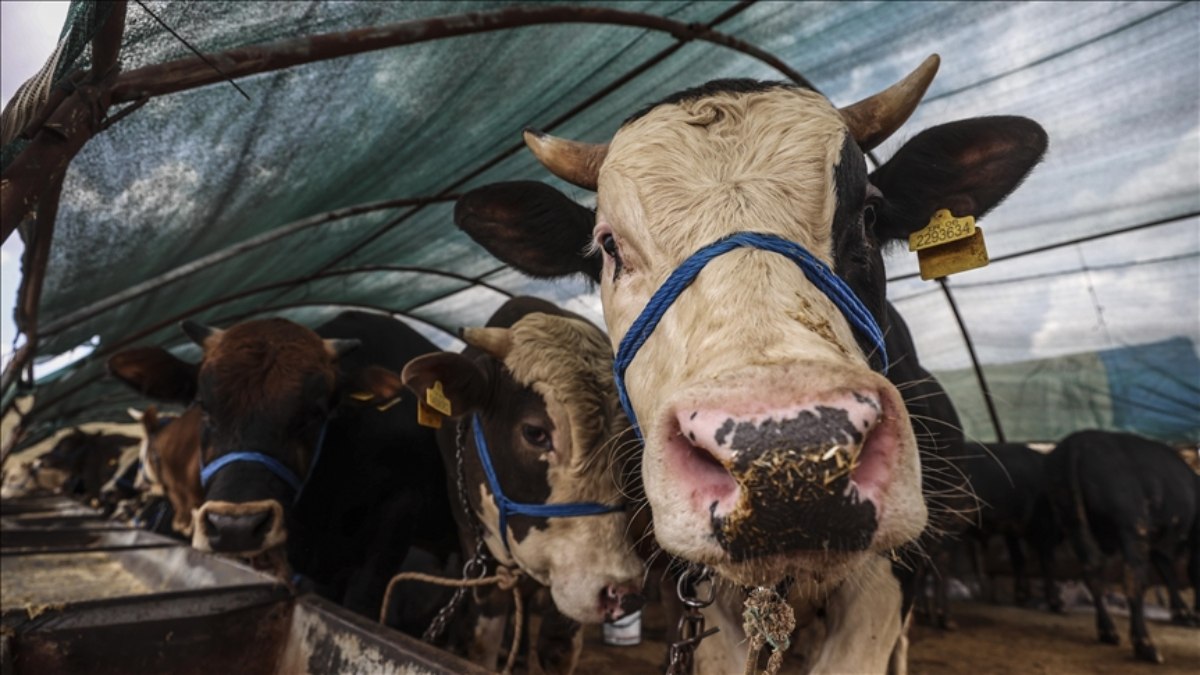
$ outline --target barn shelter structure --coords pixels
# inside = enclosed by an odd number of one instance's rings
[[[127,407],[145,402],[105,374],[106,358],[129,347],[161,346],[192,362],[200,355],[177,327],[185,318],[217,326],[273,315],[315,327],[349,307],[394,315],[449,349],[459,326],[481,324],[512,295],[539,295],[600,322],[597,293],[582,281],[534,281],[499,263],[452,225],[455,200],[468,190],[497,181],[544,180],[586,204],[594,195],[553,179],[522,146],[520,131],[528,126],[584,141],[604,142],[629,113],[672,92],[718,78],[776,79],[813,87],[839,105],[858,100],[896,81],[932,52],[941,55],[941,71],[912,120],[868,157],[876,166],[923,128],[964,117],[1011,114],[1036,119],[1050,135],[1050,152],[1021,189],[983,222],[992,264],[946,279],[922,280],[913,254],[898,247],[888,255],[889,295],[911,327],[923,362],[947,386],[971,439],[1054,440],[1083,427],[1126,430],[1172,442],[1200,441],[1200,48],[1195,39],[1200,12],[1197,3],[871,3],[663,2],[512,5],[494,2],[73,2],[52,58],[5,109],[0,125],[2,238],[18,235],[25,246],[15,319],[22,339],[2,372],[3,413],[18,418],[0,441],[5,456],[81,423],[124,420]],[[284,601],[280,587],[268,583],[246,596],[256,607]],[[56,372],[34,374],[33,366],[78,350],[83,355]],[[195,556],[185,548],[162,542],[170,557]],[[313,622],[343,626],[318,606]],[[46,503],[60,517],[74,505]],[[229,587],[245,585],[230,571]]]
[[[9,412],[19,396],[34,395],[17,431],[4,440],[6,452],[83,421],[121,418],[135,396],[104,375],[105,357],[132,345],[164,345],[185,359],[197,356],[176,325],[186,318],[217,325],[273,314],[313,326],[350,306],[395,314],[449,346],[459,325],[479,324],[510,294],[537,293],[597,318],[599,299],[584,283],[535,282],[499,264],[452,225],[454,196],[490,181],[530,179],[556,183],[520,145],[520,130],[527,126],[582,140],[604,141],[629,112],[680,88],[725,76],[805,82],[839,103],[851,102],[894,81],[932,52],[942,55],[941,71],[912,120],[870,158],[879,161],[923,127],[971,115],[1018,114],[1036,119],[1050,134],[1050,153],[1026,184],[983,223],[992,264],[939,283],[919,280],[914,254],[898,249],[887,258],[891,297],[911,326],[923,360],[947,387],[974,438],[1052,439],[1084,426],[1132,430],[1165,440],[1196,440],[1200,432],[1200,264],[1200,106],[1196,3],[882,3],[667,2],[512,5],[505,3],[74,2],[52,59],[5,111],[3,234],[24,240],[23,278],[16,318],[24,343],[4,367],[3,405]],[[67,367],[33,382],[30,365],[84,345],[93,350]],[[559,184],[584,202],[591,194]]]

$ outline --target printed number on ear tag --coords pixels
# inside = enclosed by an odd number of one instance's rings
[[[970,237],[976,232],[975,218],[969,215],[959,218],[955,218],[948,209],[940,209],[934,213],[930,221],[925,227],[910,234],[909,241],[909,251],[920,251]]]
[[[426,389],[426,402],[429,407],[446,416],[453,415],[451,402],[444,394],[441,381],[435,381],[432,387]]]
[[[440,429],[443,417],[437,411],[432,409],[422,401],[418,401],[417,420],[420,425],[436,429]]]
[[[921,250],[917,252],[920,269],[920,275],[923,280],[937,279],[956,273],[985,266],[990,262],[981,228],[976,227],[973,234],[969,237],[931,248]]]

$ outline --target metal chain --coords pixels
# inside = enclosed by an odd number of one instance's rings
[[[670,645],[667,675],[691,675],[694,669],[695,661],[694,652],[702,640],[718,632],[720,628],[705,629],[705,620],[701,610],[711,605],[715,598],[715,583],[712,583],[712,572],[707,566],[698,568],[690,568],[681,575],[677,583],[677,596],[685,608],[678,625],[679,639]],[[708,598],[698,598],[695,587],[707,581],[710,585]]]
[[[475,536],[475,546],[474,555],[463,565],[462,576],[463,580],[483,578],[487,573],[489,556],[485,546],[481,524],[473,517],[466,490],[463,452],[465,432],[464,424],[460,422],[456,427],[455,455],[456,467],[456,486],[463,511],[472,524]],[[422,640],[428,643],[433,643],[440,637],[465,598],[467,587],[458,587],[447,603],[437,614],[422,636]]]

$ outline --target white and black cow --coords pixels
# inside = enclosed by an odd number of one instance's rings
[[[1196,610],[1200,610],[1200,478],[1170,446],[1131,434],[1091,430],[1077,432],[1064,438],[1045,459],[1051,503],[1083,568],[1084,580],[1095,603],[1097,627],[1100,641],[1118,645],[1119,637],[1104,602],[1103,567],[1105,556],[1120,554],[1124,562],[1125,593],[1130,609],[1130,632],[1135,658],[1162,663],[1162,657],[1150,638],[1145,625],[1144,594],[1151,563],[1159,571],[1168,585],[1173,621],[1185,625],[1197,625]],[[1195,593],[1195,607],[1191,611],[1181,598],[1173,560],[1182,553],[1188,556],[1188,575]]]
[[[147,396],[191,405],[180,418],[162,431],[176,435],[181,495],[201,487],[202,500],[195,506],[182,502],[195,548],[240,556],[277,558],[284,551],[293,571],[312,581],[319,592],[366,616],[377,617],[388,581],[414,543],[447,554],[458,549],[440,454],[432,430],[417,425],[415,397],[404,391],[398,372],[414,356],[437,351],[435,346],[403,323],[382,315],[347,311],[314,331],[281,318],[250,321],[222,330],[185,322],[184,331],[205,350],[201,364],[189,364],[158,348],[130,350],[111,357],[109,371]],[[200,485],[195,485],[193,468],[198,468]]]
[[[537,298],[519,297],[506,302],[483,328],[465,328],[461,334],[468,347],[463,353],[429,354],[411,361],[403,370],[404,383],[423,399],[439,382],[452,412],[437,434],[447,472],[454,477],[461,470],[467,505],[456,495],[453,501],[464,551],[474,551],[481,536],[491,557],[508,567],[517,568],[549,590],[553,603],[541,603],[539,635],[530,635],[531,665],[547,673],[571,673],[582,645],[581,624],[614,620],[640,607],[643,567],[628,538],[629,517],[618,464],[619,450],[635,442],[613,387],[612,352],[605,333],[584,319]],[[469,653],[473,660],[494,669],[509,612],[507,592],[487,598]],[[530,508],[500,506],[510,500]],[[493,475],[487,476],[485,458]]]
[[[741,588],[793,579],[791,598],[802,628],[822,622],[826,638],[808,646],[803,666],[809,671],[882,672],[900,633],[900,589],[890,570],[890,551],[916,538],[927,524],[918,451],[902,395],[878,370],[884,366],[883,336],[889,332],[881,247],[926,225],[936,210],[981,217],[1016,187],[1046,150],[1046,135],[1037,123],[1018,117],[973,118],[930,128],[911,139],[888,162],[869,174],[863,152],[879,144],[907,120],[934,76],[939,61],[933,56],[904,81],[841,111],[816,92],[785,84],[725,79],[677,93],[629,118],[608,144],[588,145],[527,131],[526,142],[552,173],[598,193],[595,213],[540,182],[493,184],[465,194],[456,208],[456,223],[496,256],[532,276],[553,277],[582,273],[598,283],[631,417],[645,440],[643,475],[658,542],[676,557],[713,567],[728,584],[708,615],[722,633],[703,642],[697,659],[706,672],[740,672],[746,652],[740,609]]]

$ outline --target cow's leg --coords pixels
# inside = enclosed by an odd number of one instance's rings
[[[1026,561],[1019,537],[1006,533],[1005,540],[1009,553],[1014,580],[1014,604],[1020,606],[1027,604],[1031,596],[1029,580],[1026,571]]]
[[[991,582],[986,565],[986,559],[987,539],[970,540],[971,554],[974,571],[978,579],[980,590],[980,599],[985,598],[992,603],[996,603],[995,586]]]
[[[1121,534],[1122,551],[1124,558],[1124,589],[1130,610],[1130,635],[1135,657],[1147,661],[1161,663],[1162,657],[1150,639],[1145,623],[1144,608],[1144,595],[1149,564],[1146,541],[1134,532],[1126,531]]]
[[[1194,521],[1192,530],[1189,536],[1187,574],[1193,589],[1193,615],[1197,620],[1197,625],[1200,625],[1200,515]]]
[[[1159,550],[1150,550],[1150,560],[1163,578],[1168,591],[1172,622],[1178,625],[1189,626],[1195,625],[1196,618],[1188,607],[1181,594],[1178,579],[1175,573],[1173,561],[1170,556]]]
[[[583,644],[582,626],[561,613],[549,596],[548,589],[542,588],[537,591],[538,598],[530,615],[529,653],[528,664],[530,675],[568,675],[574,671],[578,663]]]
[[[1036,546],[1043,579],[1044,595],[1051,611],[1057,613],[1065,613],[1064,605],[1055,583],[1054,566],[1054,550],[1053,546],[1040,543]]]
[[[933,556],[934,563],[933,567],[934,583],[934,625],[943,630],[954,630],[958,627],[950,617],[948,595],[948,579],[951,567],[951,550],[948,542],[941,542]]]
[[[485,597],[480,605],[468,651],[468,660],[490,670],[496,669],[505,632],[511,603],[511,593],[507,591],[494,590],[485,593]],[[514,650],[520,646],[513,646]]]

